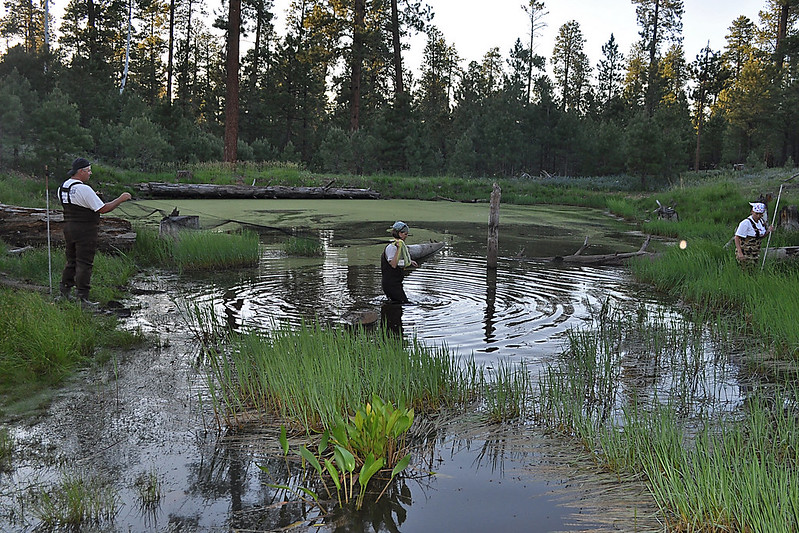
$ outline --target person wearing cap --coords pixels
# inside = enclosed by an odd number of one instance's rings
[[[390,229],[392,236],[392,240],[381,255],[381,263],[382,287],[385,294],[392,302],[410,303],[403,289],[403,281],[405,274],[405,269],[409,267],[418,267],[417,263],[411,259],[405,240],[409,233],[409,226],[401,221],[396,221]]]
[[[764,236],[773,231],[773,226],[766,226],[764,219],[766,208],[765,204],[761,202],[750,202],[751,212],[749,216],[740,222],[735,232],[734,239],[736,250],[736,258],[741,266],[746,267],[753,266],[757,263],[761,246],[761,241]]]
[[[60,295],[66,299],[71,298],[72,287],[76,287],[76,296],[82,305],[95,306],[89,300],[90,284],[94,257],[97,249],[100,214],[108,213],[124,202],[131,199],[130,193],[125,192],[111,202],[103,202],[87,183],[91,175],[91,164],[86,158],[76,158],[73,163],[67,179],[58,189],[58,196],[63,209],[64,217],[63,231],[65,240],[66,261],[60,284]]]

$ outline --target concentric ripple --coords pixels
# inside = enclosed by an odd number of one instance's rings
[[[371,322],[386,318],[408,338],[415,336],[427,345],[445,345],[460,355],[473,355],[482,362],[510,356],[533,358],[559,351],[570,328],[584,324],[606,299],[625,300],[631,298],[629,275],[621,268],[565,267],[503,259],[496,269],[488,269],[484,258],[464,256],[451,249],[427,261],[406,278],[404,289],[414,303],[400,307],[387,305],[381,289],[379,267],[374,264],[351,264],[344,249],[329,248],[322,259],[290,259],[276,251],[266,251],[256,275],[242,273],[234,278],[203,280],[186,288],[186,297],[195,302],[213,304],[232,326],[268,328],[277,323],[299,324],[303,320],[315,319],[332,324],[344,324],[356,321]]]

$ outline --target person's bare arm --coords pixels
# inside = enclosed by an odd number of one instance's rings
[[[397,268],[398,263],[400,255],[400,251],[401,252],[397,243],[393,243],[396,249],[395,253],[390,262],[389,262],[392,268]]]
[[[117,208],[122,203],[131,199],[130,193],[124,191],[120,196],[113,200],[104,204],[97,212],[101,214],[107,213]]]
[[[735,234],[734,238],[736,249],[736,257],[741,258],[743,257],[743,254],[741,246],[741,239],[742,238]]]

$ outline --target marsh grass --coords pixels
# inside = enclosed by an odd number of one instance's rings
[[[144,267],[176,268],[182,272],[239,268],[256,266],[260,256],[260,240],[258,234],[247,230],[236,233],[227,233],[205,230],[180,232],[176,238],[158,236],[158,231],[151,227],[142,225],[136,227],[137,235],[136,243],[130,254],[135,263]]]
[[[292,256],[315,257],[323,255],[321,243],[318,239],[303,237],[291,237],[283,243],[283,249],[286,254]]]
[[[621,477],[646,478],[670,531],[725,531],[790,532],[799,529],[799,411],[797,402],[799,391],[795,386],[754,388],[740,410],[728,404],[729,398],[706,385],[724,380],[729,369],[706,351],[708,344],[695,326],[676,317],[653,316],[640,310],[635,316],[602,309],[592,330],[571,333],[564,355],[542,372],[534,405],[535,418],[546,427],[577,440],[597,463]]]
[[[110,316],[94,317],[84,312],[76,304],[66,303],[57,306],[38,293],[0,289],[0,384],[4,386],[26,384],[34,381],[57,382],[79,365],[85,364],[96,352],[100,346],[130,346],[139,342],[140,336],[134,332],[115,332],[116,319]]]
[[[77,531],[84,526],[101,524],[112,520],[117,515],[119,502],[118,495],[111,485],[98,478],[78,473],[64,473],[56,485],[46,490],[41,490],[36,494],[30,507],[31,513],[42,522],[44,526],[51,528],[70,528]]]
[[[160,504],[162,496],[162,487],[161,480],[154,468],[146,472],[142,472],[135,480],[134,485],[139,501],[140,509],[147,511],[152,511],[158,508]]]
[[[414,340],[407,345],[381,330],[373,334],[326,328],[320,325],[307,323],[295,330],[286,325],[276,327],[268,333],[251,332],[233,338],[229,351],[211,350],[208,367],[208,381],[218,418],[227,424],[236,426],[250,418],[247,413],[275,414],[307,431],[330,427],[358,406],[366,404],[375,395],[393,404],[401,404],[422,412],[467,401],[477,389],[478,373],[473,362],[467,362],[462,366],[443,348],[429,348]]]
[[[501,359],[491,369],[482,369],[483,376],[480,380],[482,387],[481,394],[482,408],[487,421],[491,423],[502,423],[522,419],[527,416],[532,395],[532,390],[528,366],[523,362],[517,365]]]
[[[188,231],[180,233],[178,239],[174,242],[172,258],[180,271],[211,270],[218,269],[252,267],[258,264],[260,248],[260,241],[257,233],[248,231],[232,234],[209,231]]]
[[[743,323],[748,325],[749,331],[774,343],[777,349],[795,357],[799,350],[799,331],[795,326],[793,317],[799,316],[799,281],[792,267],[766,263],[766,269],[742,270],[730,252],[717,244],[706,240],[691,241],[685,251],[673,246],[657,261],[632,261],[629,266],[637,278],[653,285],[660,290],[676,296],[703,309],[728,312],[740,308]]]
[[[157,229],[143,224],[138,224],[133,227],[136,233],[136,241],[129,255],[139,267],[164,267],[172,264],[172,257],[174,241],[171,239],[164,239],[160,237]]]

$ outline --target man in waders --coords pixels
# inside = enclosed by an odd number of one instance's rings
[[[769,233],[773,231],[773,226],[767,227],[763,219],[767,208],[763,202],[750,202],[751,210],[750,216],[741,221],[736,230],[734,238],[736,249],[736,258],[741,266],[746,269],[757,265],[760,250],[762,238]]]
[[[111,212],[122,203],[131,199],[130,193],[125,192],[111,202],[104,203],[87,183],[91,175],[91,164],[87,159],[77,158],[73,163],[67,179],[58,190],[58,196],[63,208],[64,218],[63,233],[64,231],[66,261],[60,284],[60,295],[66,299],[71,298],[72,287],[76,287],[76,295],[82,307],[96,307],[97,303],[89,301],[90,284],[94,257],[97,249],[100,214]]]

